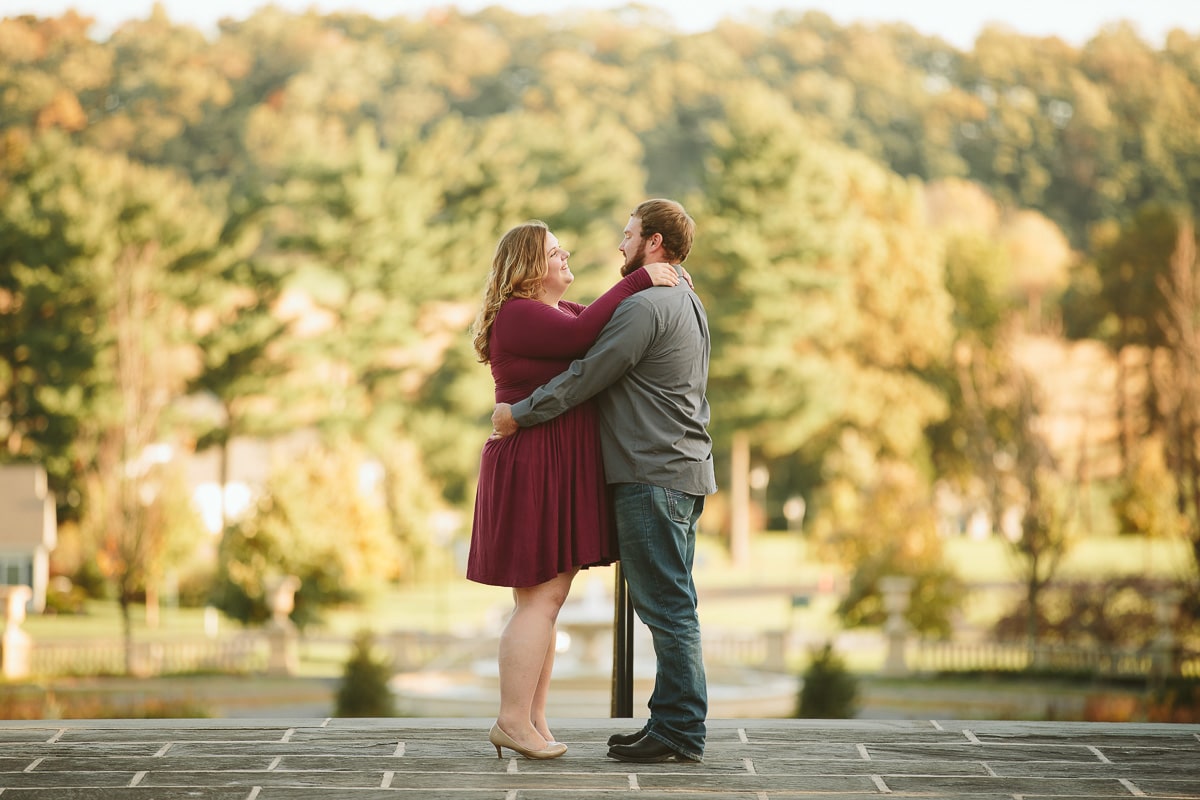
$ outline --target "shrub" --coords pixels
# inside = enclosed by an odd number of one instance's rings
[[[1037,628],[1041,641],[1079,646],[1145,648],[1152,645],[1161,632],[1156,618],[1155,600],[1165,592],[1175,590],[1182,598],[1188,595],[1187,587],[1177,583],[1133,575],[1109,577],[1086,581],[1060,582],[1045,589],[1039,610]],[[1001,641],[1019,641],[1025,638],[1027,630],[1028,604],[1023,600],[995,623],[994,634]],[[1181,615],[1173,624],[1175,638],[1183,640],[1189,633],[1188,620]]]
[[[1200,722],[1200,680],[1193,678],[1173,678],[1151,693],[1146,721],[1153,722],[1180,723],[1188,724]]]
[[[804,676],[803,685],[800,691],[796,717],[801,718],[842,719],[854,718],[857,712],[858,685],[856,679],[848,672],[842,659],[834,653],[830,643],[826,643],[820,651],[814,651],[811,663]]]
[[[879,584],[883,576],[910,576],[914,583],[905,617],[911,628],[924,635],[945,638],[951,634],[953,613],[961,607],[965,589],[945,560],[936,510],[926,478],[908,464],[877,462],[871,474],[829,482],[827,508],[813,530],[825,557],[838,561],[852,572],[851,586],[836,611],[843,625],[848,628],[883,625],[887,616]]]
[[[386,660],[376,659],[373,653],[374,636],[368,631],[363,631],[356,636],[352,654],[346,665],[341,684],[337,694],[335,716],[344,717],[384,717],[395,716],[394,701],[388,682],[392,672],[390,664]]]

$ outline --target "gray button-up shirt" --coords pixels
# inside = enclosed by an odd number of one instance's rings
[[[701,496],[716,492],[711,440],[706,429],[711,414],[705,394],[710,356],[710,341],[706,313],[699,299],[683,281],[676,287],[652,287],[623,300],[587,354],[524,400],[513,405],[512,414],[521,427],[541,423],[598,394],[603,457],[608,483],[646,483]]]

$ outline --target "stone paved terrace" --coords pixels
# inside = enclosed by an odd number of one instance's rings
[[[350,800],[683,800],[811,800],[815,798],[989,798],[1015,800],[1042,798],[1200,798],[1200,725],[934,721],[712,720],[706,760],[701,764],[626,765],[605,758],[607,736],[637,727],[635,721],[599,719],[560,721],[555,734],[572,748],[564,758],[542,762],[513,757],[498,758],[485,736],[491,720],[380,719],[216,720],[99,720],[0,722],[0,800],[306,800],[346,798]]]

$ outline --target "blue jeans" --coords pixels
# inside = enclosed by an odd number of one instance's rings
[[[702,654],[696,591],[692,577],[697,525],[706,498],[647,484],[625,483],[612,486],[621,564],[634,610],[651,631],[657,664],[655,684],[649,702],[650,717],[645,729],[646,733],[686,757],[699,761],[703,755],[706,736],[707,690]]]

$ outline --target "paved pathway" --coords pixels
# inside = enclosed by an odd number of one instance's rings
[[[1200,725],[929,721],[712,720],[705,761],[701,764],[629,765],[605,758],[607,735],[636,727],[637,722],[592,719],[559,722],[554,732],[572,748],[564,758],[543,762],[507,757],[498,760],[485,735],[491,720],[380,719],[382,720],[99,720],[0,722],[0,800],[326,800],[401,800],[407,798],[450,800],[811,800],[815,798],[989,798],[1015,800],[1042,798],[1200,798]]]

